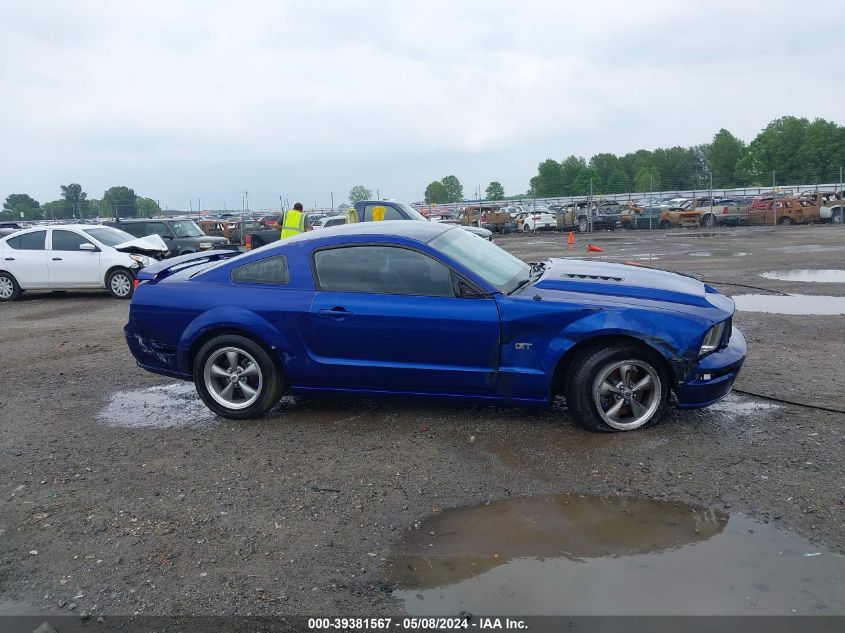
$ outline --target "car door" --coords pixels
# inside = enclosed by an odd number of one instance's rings
[[[38,230],[19,234],[14,234],[6,239],[3,254],[2,267],[13,275],[23,289],[49,288],[49,278],[47,266],[46,236],[47,230]]]
[[[456,274],[441,262],[420,251],[393,245],[376,244],[372,245],[348,245],[317,250],[312,254],[316,288],[304,337],[312,360],[320,366],[322,379],[327,386],[344,388],[433,393],[484,394],[493,390],[497,373],[500,347],[500,326],[497,306],[491,297],[456,297]]]
[[[104,282],[100,269],[101,250],[80,233],[67,229],[51,229],[50,244],[47,259],[50,287],[57,289],[81,287],[100,287]]]

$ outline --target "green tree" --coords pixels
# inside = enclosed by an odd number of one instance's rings
[[[585,159],[574,155],[570,155],[563,160],[560,164],[561,184],[560,191],[557,195],[574,195],[573,185],[581,171],[587,167],[587,163]]]
[[[102,200],[101,207],[103,207],[107,216],[114,217],[133,217],[137,215],[137,197],[133,189],[123,186],[114,186],[105,191]]]
[[[425,202],[431,204],[433,203],[438,204],[449,202],[448,193],[441,181],[433,181],[425,188]]]
[[[642,149],[625,155],[620,158],[620,163],[630,180],[634,181],[637,174],[643,167],[647,168],[653,166],[653,152]]]
[[[34,199],[27,194],[11,194],[7,196],[3,205],[3,210],[7,213],[7,217],[14,219],[21,219],[21,217],[29,220],[42,219],[42,215],[39,202]]]
[[[807,126],[803,141],[798,151],[798,159],[802,181],[811,182],[829,182],[838,180],[839,172],[839,167],[845,164],[845,126],[840,126],[835,123],[818,118]]]
[[[69,207],[70,217],[82,217],[86,210],[85,205],[87,201],[87,194],[82,189],[81,185],[77,183],[61,186],[62,197],[67,206]]]
[[[592,157],[589,162],[589,167],[593,169],[599,180],[604,183],[608,183],[612,175],[617,171],[622,171],[621,163],[618,157],[611,153],[601,153]]]
[[[550,158],[542,162],[538,166],[538,174],[531,179],[531,193],[536,196],[541,198],[554,197],[565,195],[564,177],[561,164]]]
[[[371,190],[363,185],[356,185],[350,190],[349,195],[350,203],[354,204],[354,203],[366,200],[371,200],[373,196]]]
[[[659,170],[655,167],[648,167],[644,166],[639,169],[634,178],[633,183],[633,191],[640,193],[660,191],[661,186],[661,179]]]
[[[445,190],[447,195],[447,202],[457,202],[463,199],[464,195],[462,185],[455,175],[445,176],[441,181],[441,183]]]
[[[590,167],[585,167],[580,172],[572,184],[572,195],[580,196],[592,194],[595,195],[601,193],[603,189],[601,180],[598,176],[597,171]]]
[[[152,217],[161,213],[160,207],[158,203],[150,198],[138,197],[136,202],[137,208],[137,215],[141,217]]]
[[[488,200],[501,200],[505,198],[505,192],[502,185],[497,181],[490,182],[485,191],[485,194]]]
[[[736,171],[737,162],[742,155],[746,144],[723,127],[715,134],[711,143],[704,148],[708,170],[713,174],[714,187],[729,187],[737,184]]]
[[[604,193],[613,194],[625,193],[630,191],[630,184],[631,182],[624,170],[620,166],[612,171],[605,181]]]
[[[809,124],[808,119],[791,116],[785,116],[772,122],[756,136],[737,163],[736,175],[746,183],[767,184],[771,182],[772,172],[776,173],[778,182],[795,182],[801,178],[801,165],[799,161],[799,152],[804,142]]]

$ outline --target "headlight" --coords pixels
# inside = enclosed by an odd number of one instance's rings
[[[200,250],[201,249],[210,249],[213,245],[209,242],[200,242],[198,246]]]
[[[722,322],[715,325],[709,330],[705,336],[701,346],[699,356],[702,356],[712,352],[720,347],[725,329],[726,325],[726,322]]]
[[[150,265],[150,259],[145,256],[134,254],[130,254],[129,257],[140,265],[140,267],[145,267]]]

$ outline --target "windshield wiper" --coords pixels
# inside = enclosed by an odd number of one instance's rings
[[[520,281],[515,288],[508,293],[508,295],[512,295],[528,285],[536,281],[541,277],[546,266],[547,265],[543,262],[531,264],[531,270],[528,277]]]

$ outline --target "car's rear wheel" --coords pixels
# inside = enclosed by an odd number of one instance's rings
[[[701,222],[701,226],[707,228],[715,228],[715,217],[711,214],[707,214],[702,217]]]
[[[832,218],[831,219],[832,223],[837,224],[841,224],[843,221],[843,214],[842,210],[833,210]]]
[[[581,218],[578,222],[578,228],[579,232],[584,233],[588,232],[589,227],[587,218]]]
[[[112,296],[118,299],[130,299],[133,294],[134,277],[131,272],[125,269],[117,269],[110,272],[106,281],[106,285]]]
[[[13,301],[17,300],[22,293],[22,291],[17,281],[11,273],[4,272],[0,272],[0,302]]]
[[[218,336],[203,345],[196,356],[193,369],[194,382],[201,398],[206,405],[219,416],[240,420],[249,419],[261,416],[277,402],[282,392],[283,380],[269,353],[261,345],[246,337],[232,334]]]
[[[661,220],[659,223],[659,228],[663,230],[670,229],[672,225],[670,224],[672,223],[667,220]]]
[[[793,224],[793,222],[792,218],[788,217],[784,217],[779,220],[779,224],[787,226]]]
[[[639,347],[617,344],[604,348],[588,350],[574,360],[566,380],[565,391],[568,407],[575,420],[589,430],[600,432],[629,431],[648,427],[657,423],[664,413],[669,395],[669,381],[662,363],[656,354]]]

